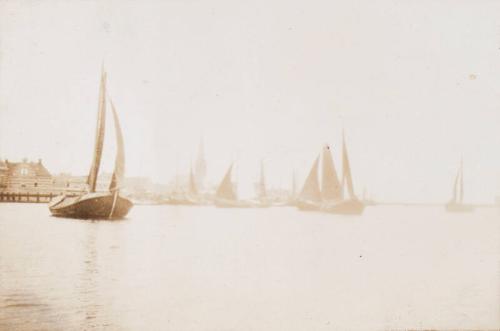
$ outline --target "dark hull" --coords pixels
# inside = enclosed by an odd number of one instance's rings
[[[114,201],[115,197],[113,193],[103,194],[87,194],[77,197],[57,197],[49,205],[49,209],[53,216],[59,217],[83,219],[92,219],[96,220],[101,219],[120,219],[126,216],[133,205],[131,201],[120,196],[116,197],[116,201]],[[113,203],[115,204],[113,210]]]

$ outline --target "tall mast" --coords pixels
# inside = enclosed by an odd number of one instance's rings
[[[102,68],[101,77],[99,95],[98,109],[96,131],[96,135],[94,148],[93,153],[93,161],[90,170],[87,182],[90,192],[96,192],[96,185],[100,166],[102,155],[105,132],[106,106],[106,72]]]
[[[343,138],[343,171],[342,188],[344,188],[346,184],[347,186],[347,190],[350,198],[352,199],[356,199],[356,196],[354,192],[352,177],[349,159],[346,144],[345,135],[343,130],[342,134]]]
[[[332,157],[330,147],[326,144],[323,149],[322,172],[322,180],[321,195],[324,200],[337,200],[341,198],[341,188],[336,171]]]
[[[463,173],[463,160],[461,160],[460,167],[460,174],[459,191],[459,203],[463,203],[464,191]]]

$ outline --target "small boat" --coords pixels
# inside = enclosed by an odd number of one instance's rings
[[[272,204],[267,192],[265,177],[263,160],[261,162],[260,173],[260,177],[259,181],[256,185],[257,191],[257,198],[255,202],[255,206],[261,208],[266,208],[271,206]]]
[[[96,192],[96,187],[103,149],[105,130],[106,108],[106,74],[103,69],[101,75],[96,136],[93,160],[87,181],[88,187],[88,192],[82,194],[74,197],[66,196],[65,194],[55,197],[49,204],[49,209],[53,216],[70,218],[85,219],[119,219],[125,217],[134,204],[130,200],[120,195],[120,189],[123,183],[124,174],[125,160],[123,137],[116,110],[111,100],[110,101],[114,122],[117,146],[117,151],[114,170],[108,191],[104,192]]]
[[[454,181],[452,196],[451,200],[445,205],[445,209],[449,212],[461,213],[474,212],[474,206],[463,203],[464,193],[463,170],[463,161],[461,161],[460,166]]]
[[[244,201],[238,199],[234,184],[231,179],[232,175],[233,164],[231,164],[228,169],[219,186],[216,191],[214,203],[216,207],[223,208],[248,208],[255,207],[255,204],[249,201]]]

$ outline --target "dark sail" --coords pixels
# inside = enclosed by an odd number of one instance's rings
[[[96,188],[97,179],[99,171],[103,148],[104,139],[105,131],[106,107],[106,74],[103,70],[101,77],[99,96],[98,113],[97,122],[95,143],[93,155],[93,160],[87,182],[89,186],[89,192],[95,192]]]
[[[119,189],[122,185],[125,169],[125,160],[124,145],[123,136],[117,113],[114,105],[110,99],[113,116],[116,136],[116,142],[117,150],[115,160],[115,165],[114,170],[109,188],[110,191],[114,191]]]

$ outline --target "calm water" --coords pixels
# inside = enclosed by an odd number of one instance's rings
[[[371,207],[360,218],[301,212],[288,208],[233,210],[207,207],[135,206],[127,220],[115,222],[96,222],[51,218],[45,205],[27,204],[0,204],[0,330],[344,330],[348,329],[363,330],[406,328],[465,329],[495,329],[500,327],[499,259],[500,255],[500,212],[496,209],[480,209],[470,215],[451,215],[436,207]]]

